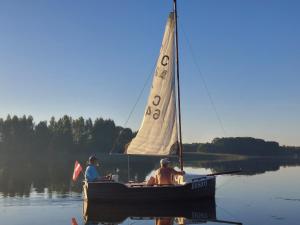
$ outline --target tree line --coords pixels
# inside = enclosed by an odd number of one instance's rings
[[[219,153],[234,154],[245,155],[266,156],[289,155],[294,155],[300,158],[300,147],[280,146],[278,142],[270,141],[266,141],[262,139],[258,139],[250,137],[228,137],[224,138],[216,138],[210,143],[201,143],[185,144],[185,152],[194,152],[215,153]]]
[[[53,117],[48,121],[42,121],[36,124],[32,116],[25,116],[21,117],[8,115],[5,120],[0,118],[0,155],[8,157],[12,155],[17,156],[27,156],[42,155],[73,154],[83,153],[85,155],[95,153],[123,153],[126,146],[136,134],[129,128],[124,128],[120,126],[116,126],[113,120],[109,119],[97,118],[94,120],[81,117],[75,119],[66,115],[57,119]],[[297,154],[300,158],[300,147],[295,147],[281,146],[276,142],[266,141],[249,137],[229,137],[227,138],[216,138],[210,143],[202,143],[184,144],[184,152],[220,153],[263,156],[287,154]]]
[[[0,118],[0,155],[8,155],[2,153],[7,153],[16,155],[41,154],[57,154],[62,153],[66,154],[85,153],[106,153],[115,152],[120,153],[124,151],[124,146],[136,135],[131,129],[118,126],[116,126],[113,120],[109,119],[97,118],[94,120],[81,117],[74,119],[71,117],[66,115],[57,119],[53,117],[48,121],[42,121],[36,124],[35,124],[32,116],[25,116],[21,117],[8,115],[5,119]]]

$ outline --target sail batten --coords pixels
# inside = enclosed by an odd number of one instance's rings
[[[176,99],[175,78],[174,35],[175,23],[174,18],[174,14],[170,13],[166,26],[161,48],[153,78],[152,85],[145,112],[141,126],[135,138],[130,143],[127,148],[126,154],[162,155],[168,155],[173,152],[177,151],[178,145],[177,116],[176,118]]]

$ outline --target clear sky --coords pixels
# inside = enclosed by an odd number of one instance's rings
[[[0,118],[8,115],[32,115],[36,121],[47,120],[52,116],[59,117],[66,114],[76,117],[82,116],[94,118],[98,117],[111,118],[119,125],[123,125],[154,65],[157,58],[168,13],[172,8],[172,0],[96,0],[82,1],[60,0],[42,1],[0,0]],[[211,141],[214,137],[231,136],[249,136],[274,140],[286,145],[300,145],[300,1],[283,0],[229,0],[225,1],[207,0],[178,0],[181,67],[183,132],[184,142],[202,142]],[[137,130],[142,118],[151,81],[149,82],[127,126]],[[224,132],[207,94],[202,78],[204,78],[224,128]],[[191,55],[194,51],[195,60]],[[192,48],[191,52],[188,42]]]

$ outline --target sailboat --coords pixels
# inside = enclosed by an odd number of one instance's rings
[[[174,9],[169,15],[166,25],[161,47],[155,70],[153,77],[152,86],[141,126],[135,138],[128,145],[125,153],[131,155],[153,155],[162,156],[177,155],[180,163],[180,168],[183,172],[183,151],[181,127],[180,94],[179,71],[178,36],[177,13],[177,1],[173,0]],[[215,194],[216,177],[212,175],[208,176],[200,175],[192,179],[188,179],[184,176],[177,176],[173,185],[153,186],[147,186],[146,184],[128,183],[122,183],[113,181],[93,182],[88,182],[84,181],[83,187],[84,199],[92,201],[96,200],[103,202],[138,202],[176,201],[197,200],[207,198],[214,198]]]

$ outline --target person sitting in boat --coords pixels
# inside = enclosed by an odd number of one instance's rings
[[[96,168],[98,165],[98,160],[95,155],[93,155],[89,157],[89,163],[86,169],[85,174],[85,179],[89,182],[101,181],[110,180],[110,176],[109,175],[107,176],[101,177],[98,172]]]
[[[175,175],[183,175],[186,173],[183,171],[178,171],[168,166],[170,165],[170,161],[166,158],[160,160],[160,168],[156,171],[155,176],[156,177],[150,177],[150,178],[147,183],[147,185],[170,185],[174,184],[173,179]]]
[[[173,225],[174,223],[174,218],[172,217],[159,217],[161,218],[156,218],[155,221],[155,225]]]

